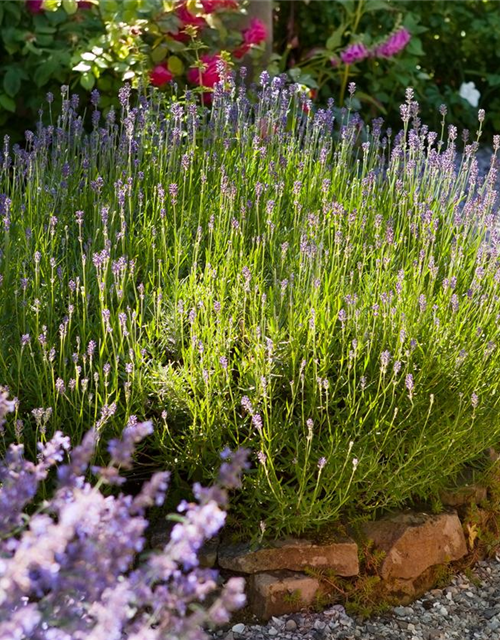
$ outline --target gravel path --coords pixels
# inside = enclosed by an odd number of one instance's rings
[[[496,560],[482,561],[474,569],[472,582],[463,574],[456,576],[448,587],[432,590],[409,606],[395,608],[385,615],[363,620],[349,617],[342,606],[336,605],[320,613],[300,613],[272,619],[267,625],[250,625],[236,624],[229,632],[216,634],[227,640],[439,640],[484,640],[500,638],[500,555]]]

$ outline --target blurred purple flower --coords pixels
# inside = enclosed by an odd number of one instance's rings
[[[399,29],[389,36],[387,40],[373,50],[374,57],[389,58],[394,56],[405,48],[411,39],[411,33],[404,27]]]
[[[368,57],[369,53],[367,48],[361,43],[355,43],[350,45],[345,49],[341,52],[340,57],[343,63],[347,65],[354,64],[363,60]]]
[[[203,630],[207,625],[227,623],[232,612],[245,604],[244,583],[240,578],[230,579],[221,590],[217,586],[215,572],[198,567],[198,553],[204,542],[218,533],[225,521],[226,491],[241,485],[241,472],[248,467],[248,451],[224,452],[218,486],[207,489],[194,485],[195,502],[180,505],[181,521],[176,524],[165,547],[144,557],[138,555],[144,549],[146,527],[145,508],[162,504],[168,484],[169,473],[155,473],[134,498],[123,494],[104,495],[86,480],[89,461],[93,455],[97,433],[91,430],[71,455],[68,463],[57,468],[58,488],[35,511],[31,502],[37,493],[39,482],[47,477],[49,469],[60,463],[69,451],[69,438],[58,433],[47,443],[39,446],[39,457],[36,464],[24,459],[22,445],[11,445],[0,465],[0,582],[0,638],[49,638],[53,640],[70,640],[74,638],[115,638],[119,640],[156,640],[173,637],[202,640],[207,637]],[[136,422],[125,429],[123,438],[129,449],[151,430],[150,424]],[[0,394],[0,417],[14,408],[3,390]],[[104,480],[118,473],[106,467],[102,476]],[[210,593],[214,595],[205,609],[200,606]]]

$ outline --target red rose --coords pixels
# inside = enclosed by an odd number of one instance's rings
[[[156,65],[151,71],[149,76],[151,84],[156,87],[160,87],[171,81],[173,79],[173,75],[165,65]]]
[[[201,0],[201,3],[205,12],[209,14],[219,9],[238,9],[238,4],[237,0]]]
[[[190,36],[182,31],[188,26],[193,26],[199,28],[206,26],[206,22],[204,18],[195,15],[190,12],[184,4],[177,9],[176,15],[179,19],[181,23],[178,33],[169,33],[168,35],[173,39],[180,42],[186,43],[190,40]]]
[[[204,87],[209,87],[211,88],[221,79],[217,70],[217,64],[220,59],[218,55],[213,55],[205,54],[200,57],[204,65],[204,69],[194,68],[189,69],[187,73],[187,80],[193,84],[197,84]]]

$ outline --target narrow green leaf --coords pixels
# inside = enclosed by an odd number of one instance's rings
[[[338,27],[326,41],[326,48],[331,51],[336,50],[341,44],[342,38],[345,28],[343,24]]]

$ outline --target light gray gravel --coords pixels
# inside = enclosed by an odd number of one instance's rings
[[[304,612],[272,619],[267,625],[236,624],[230,631],[217,633],[224,640],[448,640],[491,640],[500,638],[500,556],[496,559],[479,563],[473,570],[474,579],[472,583],[465,575],[457,575],[448,587],[433,590],[409,606],[400,606],[383,616],[362,620],[349,617],[342,606],[336,605],[316,614]]]

